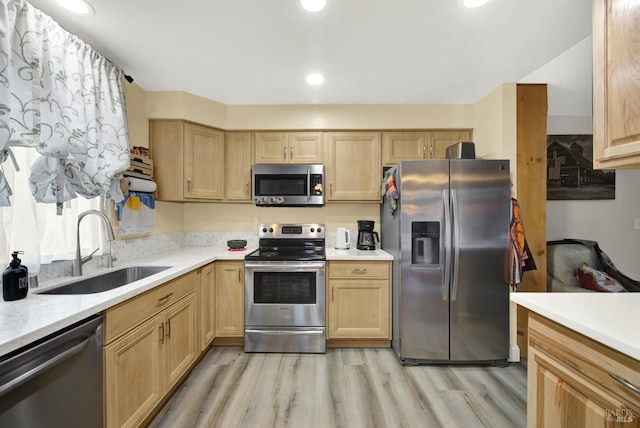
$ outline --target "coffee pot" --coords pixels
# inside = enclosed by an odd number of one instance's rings
[[[375,250],[376,246],[375,242],[377,241],[379,244],[379,238],[378,233],[373,230],[375,223],[374,221],[364,220],[357,220],[358,227],[357,250]]]

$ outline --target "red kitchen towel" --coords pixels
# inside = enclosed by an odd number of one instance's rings
[[[394,213],[397,208],[397,201],[399,198],[399,193],[396,186],[394,177],[393,173],[388,173],[385,183],[385,194],[384,196],[387,204],[392,214]]]

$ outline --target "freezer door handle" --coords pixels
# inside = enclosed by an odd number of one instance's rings
[[[454,254],[452,277],[452,283],[451,300],[455,302],[457,295],[458,281],[459,273],[458,275],[460,252],[460,227],[458,203],[456,189],[451,189],[451,199],[453,210],[453,221],[452,223],[453,227],[452,242]]]
[[[445,236],[442,240],[445,249],[444,262],[444,271],[442,289],[443,300],[448,300],[449,296],[449,284],[451,268],[451,244],[450,240],[451,232],[450,228],[451,222],[449,199],[449,193],[447,189],[443,189],[443,200],[445,223]]]

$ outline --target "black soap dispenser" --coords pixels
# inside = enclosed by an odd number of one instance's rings
[[[23,253],[20,251],[16,251],[12,253],[12,260],[8,268],[5,269],[2,276],[3,292],[3,299],[6,301],[11,301],[21,299],[26,297],[28,290],[28,270],[26,266],[22,265],[17,255]]]

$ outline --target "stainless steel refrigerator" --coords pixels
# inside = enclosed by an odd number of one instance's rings
[[[395,185],[399,194],[395,213],[385,200],[381,205],[381,230],[382,248],[393,255],[392,288],[392,346],[403,364],[440,363],[481,363],[506,364],[509,353],[509,316],[508,255],[511,206],[509,160],[452,159],[403,161],[394,167]]]

